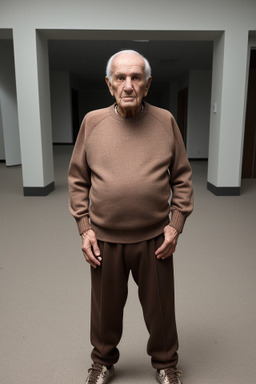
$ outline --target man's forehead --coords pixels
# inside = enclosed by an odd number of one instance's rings
[[[113,60],[112,65],[112,70],[116,72],[117,71],[124,71],[128,70],[131,71],[131,70],[136,72],[141,71],[143,72],[145,68],[145,64],[144,61],[142,57],[136,54],[131,54],[123,53],[125,54],[120,54],[116,56]]]
[[[112,73],[116,76],[121,75],[144,75],[144,70],[143,66],[120,66],[116,67],[113,67]]]

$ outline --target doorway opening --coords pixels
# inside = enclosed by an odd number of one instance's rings
[[[189,146],[190,151],[196,140],[187,142],[187,131],[186,127],[188,118],[188,97],[184,100],[185,94],[181,97],[183,88],[189,88],[190,81],[195,80],[190,77],[191,70],[195,72],[206,71],[212,71],[213,42],[216,36],[216,31],[187,32],[161,31],[108,31],[60,31],[42,30],[48,41],[50,71],[66,71],[70,77],[71,106],[73,119],[72,134],[74,143],[77,133],[77,115],[80,124],[85,114],[91,110],[108,106],[115,101],[110,96],[105,83],[105,68],[108,58],[113,54],[122,49],[133,49],[139,52],[147,58],[151,64],[153,80],[150,91],[146,99],[149,103],[169,110],[175,117],[181,130],[184,142]],[[208,153],[208,139],[200,137],[198,141],[199,147],[191,151],[191,158],[206,158]],[[208,130],[203,122],[193,122],[192,129],[201,125],[203,130]],[[201,110],[201,103],[198,97],[197,105]],[[191,137],[195,136],[192,131]]]
[[[186,148],[187,128],[187,121],[188,101],[188,87],[185,88],[178,92],[178,104],[177,117],[177,121],[183,140]]]
[[[250,56],[249,74],[248,81],[247,102],[246,113],[245,128],[244,141],[243,158],[242,171],[242,178],[256,178],[256,110],[255,106],[256,96],[256,49],[252,49]]]

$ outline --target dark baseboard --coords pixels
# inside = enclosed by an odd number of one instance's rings
[[[240,196],[240,187],[217,187],[212,184],[209,182],[207,182],[207,189],[215,195],[218,196]]]
[[[55,185],[53,181],[52,183],[51,183],[44,187],[23,187],[23,190],[24,196],[46,196],[52,192],[55,188]]]
[[[189,158],[190,163],[192,161],[208,161],[208,158]]]

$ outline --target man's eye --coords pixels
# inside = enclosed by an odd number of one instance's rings
[[[124,77],[122,76],[118,76],[117,79],[119,81],[123,81],[124,79]]]

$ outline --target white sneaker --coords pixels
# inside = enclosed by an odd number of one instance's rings
[[[157,371],[156,376],[157,381],[162,384],[182,384],[181,380],[179,378],[182,374],[183,373],[175,368],[166,368],[168,369],[163,369],[159,371]]]
[[[106,384],[110,378],[114,375],[114,366],[113,366],[109,369],[106,367],[102,365],[97,363],[93,363],[91,368],[88,371],[88,376],[85,382],[85,384]]]

